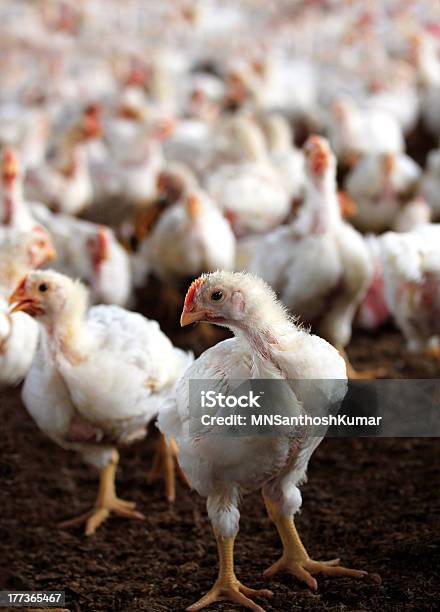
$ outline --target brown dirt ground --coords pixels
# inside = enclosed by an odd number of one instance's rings
[[[84,537],[80,529],[58,530],[55,522],[79,514],[95,499],[96,476],[77,457],[58,448],[38,431],[20,403],[19,390],[0,394],[0,413],[2,421],[0,464],[1,515],[0,522],[0,589],[65,589],[67,608],[73,612],[118,612],[182,610],[210,588],[216,573],[216,551],[202,499],[179,484],[177,501],[173,508],[165,502],[161,483],[149,486],[145,480],[152,454],[152,437],[123,452],[118,480],[121,497],[135,500],[147,517],[144,523],[112,518],[90,540]],[[438,610],[440,555],[440,525],[438,443],[435,439],[364,439],[325,439],[310,463],[309,482],[303,488],[303,509],[296,523],[311,555],[320,560],[340,556],[345,564],[382,575],[382,585],[370,578],[362,580],[319,578],[319,592],[313,593],[291,577],[281,575],[264,582],[261,572],[278,557],[280,549],[275,530],[266,517],[262,501],[257,493],[245,497],[241,511],[241,528],[236,547],[237,574],[246,585],[272,588],[275,596],[265,604],[266,611],[322,610],[328,611],[381,610]],[[400,336],[393,329],[385,329],[378,335],[356,334],[350,353],[356,366],[385,365],[389,377],[435,377],[439,365],[432,359],[406,356]],[[209,333],[200,326],[180,335],[169,329],[182,346],[192,346],[199,352],[208,341]],[[212,609],[234,610],[227,602]]]

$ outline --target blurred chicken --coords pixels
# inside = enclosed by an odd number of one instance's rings
[[[380,244],[380,238],[372,234],[365,237],[365,242],[369,252],[373,271],[368,288],[358,309],[355,320],[355,326],[362,329],[370,331],[378,329],[382,325],[390,318],[390,312],[386,302],[384,290],[384,281],[383,268],[380,253],[381,249]]]
[[[367,248],[361,236],[342,219],[336,186],[336,161],[326,139],[311,135],[304,147],[306,162],[306,195],[300,216],[289,225],[278,228],[262,239],[249,265],[249,270],[260,276],[269,283],[292,313],[299,316],[301,321],[315,324],[318,333],[342,351],[349,344],[354,315],[369,285],[372,268]],[[350,367],[350,376],[359,376]]]
[[[106,136],[109,142],[113,160],[112,180],[115,184],[112,195],[118,197],[133,207],[145,207],[151,204],[157,194],[157,177],[164,164],[161,141],[168,137],[174,127],[170,118],[148,118],[148,110],[144,96],[139,90],[130,89],[125,92],[118,111],[119,117],[111,121]]]
[[[288,192],[282,183],[281,177],[271,163],[262,133],[258,126],[249,119],[239,117],[234,124],[236,136],[245,154],[244,161],[221,166],[208,177],[206,184],[208,191],[230,222],[236,236],[267,231],[275,227],[285,220],[289,213],[291,204]]]
[[[410,59],[415,67],[420,87],[421,100],[422,106],[422,114],[425,125],[435,138],[440,138],[440,60],[438,52],[438,42],[426,30],[422,33],[413,34],[409,42],[409,51]]]
[[[235,238],[228,222],[207,194],[199,190],[192,190],[186,197],[184,202],[178,203],[164,212],[154,229],[150,241],[150,253],[152,269],[159,278],[165,281],[174,282],[193,277],[203,272],[213,271],[219,269],[230,270],[234,269],[235,255]]]
[[[405,154],[394,155],[389,154],[369,155],[362,158],[345,180],[345,188],[348,194],[356,203],[357,211],[352,220],[353,224],[362,231],[379,233],[391,228],[403,205],[413,197],[416,191],[421,174],[421,170],[417,163]]]
[[[345,165],[352,166],[362,155],[387,153],[396,154],[404,151],[404,142],[401,129],[397,122],[392,115],[377,109],[360,108],[350,99],[340,98],[333,103],[331,117],[328,127],[330,143],[339,161]]]
[[[371,234],[364,238],[369,251],[373,269],[373,274],[370,280],[370,284],[356,315],[356,326],[366,330],[375,330],[388,321],[391,315],[385,297],[384,274],[381,256],[381,237]],[[431,218],[431,210],[422,197],[417,197],[404,205],[396,215],[393,225],[394,232],[408,232],[429,223]]]
[[[80,121],[68,130],[64,138],[61,158],[58,166],[50,165],[31,168],[27,174],[25,183],[26,195],[28,199],[37,201],[48,205],[56,211],[74,215],[79,213],[92,204],[93,195],[93,187],[90,175],[87,152],[85,145],[89,139],[95,138],[101,134],[101,129],[99,113],[86,110]]]
[[[16,153],[13,149],[7,148],[3,153],[1,165],[1,185],[0,208],[0,224],[23,231],[30,231],[35,227],[36,223],[32,216],[24,199],[22,180],[20,173],[19,161]]]
[[[414,198],[404,205],[397,214],[394,220],[392,229],[397,232],[407,232],[419,227],[430,223],[432,216],[432,210],[422,195]]]
[[[398,234],[393,232],[386,233],[381,239],[381,254],[385,285],[385,296],[388,307],[397,325],[405,337],[409,351],[416,352],[433,349],[439,349],[440,329],[440,226],[433,224],[427,224],[407,233]]]
[[[10,314],[8,310],[8,297],[15,287],[20,278],[30,270],[39,267],[54,257],[55,253],[48,236],[41,230],[27,233],[0,227],[0,386],[16,384],[24,378],[31,364],[36,349],[38,337],[38,325],[24,313]]]
[[[300,199],[303,195],[305,179],[304,164],[304,156],[301,150],[294,146],[292,131],[286,119],[280,114],[271,114],[263,119],[263,126],[268,140],[270,160],[275,168],[279,173],[283,184],[292,199]]]
[[[79,452],[85,461],[100,470],[100,487],[94,508],[78,518],[65,522],[64,526],[86,523],[86,534],[91,535],[112,512],[122,517],[139,519],[143,516],[134,510],[134,504],[118,499],[115,490],[115,477],[118,460],[117,447],[126,445],[145,436],[147,424],[155,418],[173,391],[174,385],[193,357],[174,347],[155,322],[115,306],[97,306],[88,311],[87,292],[82,284],[52,271],[31,272],[24,277],[10,298],[11,312],[25,312],[38,320],[42,334],[41,343],[24,384],[23,400],[30,414],[42,431],[62,447]],[[174,500],[174,489],[171,450],[167,449],[163,458],[166,466],[167,497]]]
[[[440,221],[440,149],[435,149],[429,153],[427,160],[427,166],[421,181],[421,192],[432,210],[433,221]]]
[[[200,495],[207,498],[207,508],[217,542],[220,567],[218,577],[212,589],[188,610],[195,612],[214,602],[227,600],[256,611],[262,612],[262,608],[252,601],[254,597],[269,597],[272,593],[267,590],[254,590],[241,584],[234,573],[234,541],[239,529],[239,500],[244,493],[261,488],[269,516],[276,526],[283,545],[283,556],[264,573],[267,577],[281,571],[290,573],[313,589],[318,588],[314,573],[336,576],[362,577],[367,573],[340,567],[338,559],[321,562],[312,560],[307,553],[295,528],[293,517],[302,504],[298,485],[305,479],[308,461],[321,439],[290,431],[270,437],[250,433],[246,436],[216,435],[210,427],[196,433],[191,428],[197,417],[200,399],[190,395],[189,388],[191,380],[207,379],[212,388],[227,395],[233,393],[234,381],[254,379],[276,379],[288,382],[292,411],[309,413],[318,410],[327,411],[332,403],[341,401],[346,391],[346,367],[339,353],[326,342],[296,326],[270,288],[259,278],[243,273],[216,272],[197,278],[189,288],[181,317],[182,326],[201,320],[229,328],[235,336],[208,349],[188,368],[178,386],[174,404],[160,414],[159,427],[168,436],[174,436],[179,447],[181,464],[192,485]],[[214,415],[217,409],[204,408],[204,414]],[[304,379],[315,379],[313,384],[303,385]]]
[[[124,248],[120,245],[111,229],[105,226],[95,224],[66,215],[52,213],[43,205],[33,204],[31,208],[32,216],[48,230],[54,242],[57,253],[57,259],[54,265],[54,269],[73,278],[79,278],[89,285],[91,302],[125,306],[129,303],[132,291],[131,271],[129,257]]]

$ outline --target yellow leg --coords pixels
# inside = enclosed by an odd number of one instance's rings
[[[368,380],[385,377],[387,372],[385,368],[381,367],[374,368],[366,370],[360,372],[353,367],[344,348],[338,345],[336,348],[344,359],[346,363],[347,369],[347,375],[350,380]]]
[[[219,557],[219,572],[217,580],[211,590],[196,603],[187,608],[187,612],[196,612],[215,602],[224,601],[229,601],[255,611],[256,612],[264,612],[264,609],[251,600],[250,597],[268,597],[272,596],[272,592],[266,589],[256,590],[246,587],[239,582],[235,575],[234,568],[234,560],[233,553],[235,537],[225,539],[218,536],[216,537]]]
[[[367,575],[367,572],[358,570],[349,569],[339,565],[339,559],[334,559],[327,561],[315,561],[310,558],[299,536],[294,523],[293,517],[284,516],[279,514],[269,500],[265,498],[266,505],[269,516],[276,526],[283,545],[283,553],[280,559],[267,569],[264,573],[265,576],[271,576],[280,571],[284,571],[293,575],[313,589],[317,590],[317,582],[312,574],[322,573],[331,576],[347,576],[355,578],[361,578]]]
[[[101,469],[100,474],[100,480],[97,498],[93,509],[75,518],[63,522],[58,525],[61,528],[69,527],[84,523],[86,524],[85,533],[88,536],[94,534],[98,527],[109,517],[112,512],[119,516],[132,519],[141,520],[145,518],[143,514],[134,510],[135,503],[122,500],[117,497],[115,487],[115,480],[117,465],[119,461],[119,453],[115,450],[113,454],[111,462]]]
[[[189,486],[186,476],[178,464],[178,449],[175,441],[171,438],[168,444],[163,434],[160,432],[152,467],[149,472],[147,477],[150,484],[162,476],[165,482],[166,497],[169,502],[174,502],[176,497],[175,474],[176,466],[178,474],[183,482]]]

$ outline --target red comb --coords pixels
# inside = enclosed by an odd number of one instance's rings
[[[194,295],[197,289],[203,284],[205,280],[204,277],[200,277],[195,280],[192,283],[189,288],[185,297],[184,304],[184,308],[187,308],[191,303],[194,297]]]

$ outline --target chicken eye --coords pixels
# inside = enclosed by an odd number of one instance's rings
[[[47,284],[45,283],[43,283],[39,285],[38,290],[41,292],[46,292],[48,289],[49,288]]]
[[[210,295],[212,301],[220,301],[223,297],[223,293],[220,291],[216,291],[212,293],[211,296]]]

